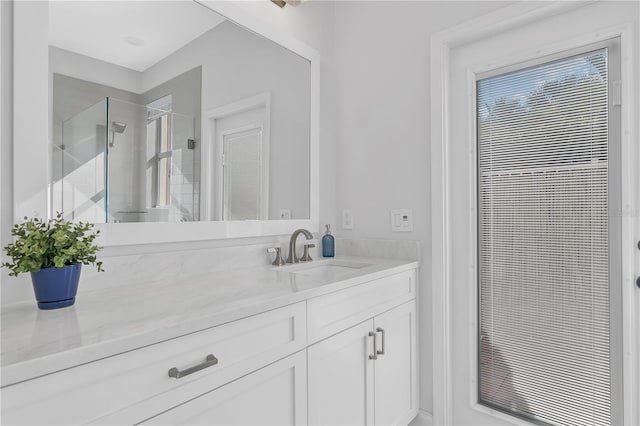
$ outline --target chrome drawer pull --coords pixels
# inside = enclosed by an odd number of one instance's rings
[[[206,358],[205,362],[181,371],[174,367],[168,370],[169,377],[174,377],[177,379],[188,375],[217,364],[219,360],[213,355],[209,354]]]
[[[377,333],[371,332],[369,332],[368,335],[373,337],[373,355],[369,355],[369,359],[372,360],[377,360]]]
[[[381,337],[382,343],[381,341],[382,349],[376,352],[379,355],[384,355],[385,353],[385,330],[379,327],[376,330],[376,332],[380,332],[381,333]]]

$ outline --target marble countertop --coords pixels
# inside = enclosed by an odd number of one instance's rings
[[[331,260],[327,259],[314,261],[308,264],[277,267],[265,266],[214,272],[176,279],[141,282],[134,285],[89,291],[78,294],[75,306],[51,311],[38,310],[34,301],[2,307],[1,324],[1,344],[2,386],[8,385],[152,344],[331,292],[417,267],[418,262],[407,260],[393,260],[342,256]],[[292,271],[340,261],[367,264],[360,268],[341,268],[340,272],[301,274]]]

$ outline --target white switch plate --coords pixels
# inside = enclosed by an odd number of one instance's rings
[[[412,209],[397,209],[391,211],[391,228],[392,232],[408,232],[413,231],[413,216]]]
[[[353,214],[352,210],[348,209],[342,211],[342,228],[348,230],[346,229],[350,230],[353,229]]]
[[[280,219],[283,220],[290,220],[291,218],[291,209],[280,209]]]

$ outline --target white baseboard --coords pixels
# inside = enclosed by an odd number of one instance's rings
[[[417,415],[410,424],[409,426],[432,426],[433,424],[433,418],[432,414],[427,412],[423,410],[419,410]]]

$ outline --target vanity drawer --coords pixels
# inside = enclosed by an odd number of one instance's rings
[[[414,298],[416,293],[415,269],[375,280],[332,293],[307,300],[308,317],[308,339],[311,344],[330,336]]]
[[[117,423],[135,423],[167,408],[188,400],[304,348],[306,344],[306,303],[302,302],[159,343],[7,387],[2,389],[2,424],[74,424],[101,423],[100,419],[111,419],[104,423],[114,423],[115,418],[121,417]],[[169,377],[168,370],[174,367],[182,371],[203,363],[208,354],[215,355],[218,363],[180,378]]]

